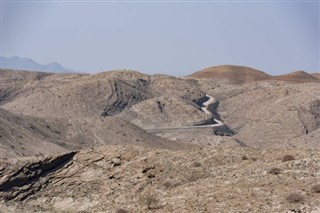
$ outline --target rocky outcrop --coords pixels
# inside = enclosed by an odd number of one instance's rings
[[[163,128],[175,127],[192,126],[206,123],[211,122],[212,116],[204,113],[199,106],[192,102],[184,99],[180,97],[172,96],[161,96],[141,102],[133,106],[119,115],[121,117],[143,128],[154,128],[165,127]]]
[[[105,212],[113,213],[120,209],[130,212],[234,212],[242,211],[251,212],[315,212],[320,206],[319,193],[313,189],[319,184],[320,154],[319,150],[288,149],[284,150],[261,150],[242,147],[209,147],[175,152],[131,146],[104,146],[88,150],[83,150],[76,153],[68,153],[60,156],[35,159],[20,160],[19,166],[14,166],[15,162],[3,162],[5,169],[1,166],[0,195],[0,209],[4,212]],[[303,199],[290,199],[292,194]]]
[[[70,153],[62,154],[57,156],[49,157],[37,162],[28,162],[14,169],[10,170],[4,167],[0,168],[0,176],[2,177],[0,180],[0,200],[9,201],[22,201],[33,196],[44,188],[49,183],[50,179],[50,174],[66,166],[72,159],[76,152],[68,152]]]
[[[152,76],[151,81],[151,87],[157,95],[155,96],[159,96],[163,95],[179,97],[188,101],[198,104],[201,98],[202,98],[207,94],[200,87],[200,85],[195,80],[191,79],[181,79],[173,77],[163,76]]]
[[[111,116],[119,113],[123,110],[132,106],[140,102],[152,97],[152,91],[150,87],[150,81],[143,79],[136,79],[132,81],[126,81],[119,79],[114,79],[110,85],[110,93],[107,98],[107,104],[103,111],[101,115],[104,116]]]

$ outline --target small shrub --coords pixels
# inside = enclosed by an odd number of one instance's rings
[[[240,158],[243,160],[248,160],[248,157],[245,155],[244,155]]]
[[[172,185],[172,183],[168,181],[167,181],[163,183],[163,186],[166,188],[170,188]]]
[[[268,172],[270,174],[277,175],[281,173],[281,169],[279,168],[273,167],[275,168],[271,168]]]
[[[314,193],[320,193],[320,184],[315,184],[317,185],[313,185],[311,188],[311,191]]]
[[[291,193],[291,194],[287,196],[287,201],[290,203],[299,203],[304,201],[304,197],[301,195],[297,193]]]
[[[158,209],[159,207],[159,202],[157,198],[156,197],[156,196],[149,194],[147,194],[144,198],[143,196],[143,201],[147,206],[147,207],[149,210],[154,209]]]
[[[119,209],[114,212],[116,213],[127,213],[129,212],[123,209]]]
[[[199,162],[195,162],[191,165],[194,167],[200,167],[202,164]]]
[[[156,176],[153,174],[148,174],[147,177],[150,178],[154,178]]]
[[[285,155],[282,160],[283,162],[295,160],[294,156],[290,155]]]

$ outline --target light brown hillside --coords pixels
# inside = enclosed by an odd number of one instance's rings
[[[281,75],[273,77],[273,80],[287,81],[290,82],[299,83],[316,82],[320,82],[316,77],[310,74],[303,71],[296,71],[288,74],[282,75]]]
[[[242,66],[226,65],[222,65],[224,66],[219,66],[211,67],[201,70],[190,75],[187,77],[198,78],[220,79],[222,80],[229,83],[238,84],[242,84],[248,82],[266,80],[271,78],[271,76],[259,70],[248,67]]]
[[[318,79],[320,79],[320,73],[311,73],[312,76]]]

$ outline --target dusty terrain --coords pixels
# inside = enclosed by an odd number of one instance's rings
[[[59,74],[6,70],[0,71],[0,212],[117,212],[223,212],[320,212],[320,206],[319,141],[320,135],[320,81],[313,75],[300,71],[280,76],[272,76],[253,68],[234,66],[220,66],[205,69],[183,78],[161,75],[148,75],[130,70],[111,71],[94,74]],[[216,120],[224,124],[212,128]],[[208,97],[212,97],[214,101],[207,106]]]
[[[98,148],[69,153],[48,158],[19,160],[5,163],[0,168],[2,176],[0,180],[0,195],[2,211],[12,212],[115,212],[120,209],[130,212],[277,212],[319,212],[320,202],[320,174],[320,152],[313,150],[292,149],[288,150],[258,150],[250,148],[199,148],[186,151],[170,151],[127,146],[104,146]]]

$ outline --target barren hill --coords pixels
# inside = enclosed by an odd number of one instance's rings
[[[303,71],[297,71],[295,72],[294,72],[287,74],[273,77],[273,80],[287,81],[292,82],[298,83],[313,82],[318,82],[320,83],[319,79],[316,78],[316,77],[311,74],[307,73]]]
[[[0,97],[2,97],[2,107],[15,113],[21,113],[27,115],[41,117],[69,117],[108,116],[117,114],[124,109],[128,108],[137,103],[164,94],[177,95],[193,102],[197,102],[205,93],[199,89],[197,85],[195,86],[185,80],[174,78],[153,77],[134,71],[115,71],[101,73],[94,75],[68,74],[57,74],[46,76],[40,79],[33,77],[29,79],[23,78],[23,84],[15,78],[16,73],[12,74],[5,85],[1,85]],[[169,88],[168,84],[175,85]]]
[[[312,76],[318,79],[320,79],[320,73],[311,73]]]
[[[23,89],[25,85],[32,81],[38,80],[39,81],[44,78],[53,74],[49,73],[33,72],[28,71],[12,70],[4,69],[0,69],[0,103],[1,105],[6,102],[12,100],[12,98],[18,95]]]
[[[169,141],[148,133],[136,126],[118,117],[102,117],[80,118],[57,118],[43,117],[39,118],[14,114],[0,108],[0,160],[10,158],[26,156],[43,155],[88,147],[99,146],[105,144],[126,144],[137,145],[167,149],[183,149],[193,147],[192,145],[182,144],[178,142]]]
[[[240,85],[223,85],[219,84],[213,88],[203,80],[198,81],[204,85],[203,90],[206,90],[209,95],[216,97],[219,102],[218,112],[221,116],[223,121],[232,129],[236,132],[234,137],[242,141],[247,145],[261,148],[274,147],[291,147],[295,146],[304,147],[317,147],[320,143],[305,143],[301,141],[298,143],[296,139],[294,144],[292,140],[298,137],[305,137],[320,128],[320,112],[319,103],[320,92],[318,83],[296,84],[273,81],[266,81],[256,82]]]
[[[132,106],[129,110],[124,111],[119,115],[125,119],[143,128],[175,127],[188,126],[193,126],[198,124],[207,123],[211,120],[211,116],[206,114],[201,110],[199,106],[194,103],[175,96],[162,96],[144,101]],[[179,114],[181,116],[176,116]]]
[[[27,156],[42,155],[59,152],[67,151],[66,147],[62,146],[59,134],[57,127],[54,127],[54,129],[50,129],[40,125],[34,120],[30,118],[24,116],[18,115],[13,114],[6,110],[0,109],[0,160],[16,157]]]
[[[2,108],[14,113],[33,117],[52,118],[81,118],[105,116],[112,116],[118,114],[124,110],[128,113],[122,113],[121,117],[136,124],[140,124],[132,120],[133,116],[136,121],[144,121],[144,127],[151,125],[160,127],[167,125],[171,126],[177,124],[191,124],[202,123],[209,119],[204,112],[202,112],[197,104],[206,94],[193,79],[181,79],[169,76],[159,75],[151,76],[134,71],[128,70],[125,71],[113,71],[100,73],[92,75],[74,74],[56,74],[46,75],[41,79],[34,77],[37,73],[27,72],[28,76],[17,80],[16,76],[21,74],[17,71],[10,71],[13,73],[6,73],[6,84],[2,84],[3,88],[1,91],[3,99],[0,103]],[[145,117],[149,112],[154,111],[149,103],[156,102],[157,99],[166,101],[171,99],[175,102],[165,111],[160,112],[158,115],[154,114],[146,120]],[[132,115],[133,108],[140,109],[138,114]],[[186,110],[185,113],[181,113],[182,107]],[[152,118],[161,118],[160,120],[156,119],[152,121]],[[185,122],[186,117],[190,122]],[[174,105],[175,110],[171,110]]]
[[[28,71],[18,70],[4,69],[0,69],[0,77],[1,83],[12,80],[19,81],[31,80],[31,79],[35,80],[36,79],[41,79],[44,77],[51,75],[53,75],[53,73],[38,72]]]
[[[191,145],[168,141],[148,133],[123,119],[112,116],[138,103],[164,93],[174,95],[192,107],[205,93],[187,81],[169,77],[153,77],[134,71],[117,71],[105,72],[94,75],[74,74],[51,74],[21,71],[1,70],[0,104],[1,106],[0,117],[2,121],[0,126],[2,134],[0,139],[2,143],[1,158],[9,158],[19,156],[40,155],[67,150],[104,144],[133,144],[154,147],[173,149],[180,149],[187,148]],[[176,84],[174,88],[164,87],[168,82]],[[184,116],[176,117],[181,123]],[[128,120],[127,116],[122,117]]]
[[[32,116],[34,115],[44,117],[76,117],[99,116],[103,113],[108,114],[112,114],[117,113],[127,106],[145,99],[150,96],[143,82],[137,79],[131,80],[124,80],[114,77],[101,77],[101,74],[97,75],[86,75],[72,74],[68,75],[64,74],[55,74],[39,80],[30,80],[13,100],[1,107],[14,112]],[[16,85],[15,81],[12,85]]]
[[[225,82],[235,84],[242,84],[248,82],[266,80],[271,78],[271,76],[259,70],[248,67],[241,66],[227,65],[222,65],[224,66],[219,66],[211,67],[201,70],[190,75],[187,77],[198,78],[208,78],[219,79]]]
[[[276,76],[272,76],[265,73],[259,70],[254,69],[249,67],[229,65],[225,65],[223,66],[216,66],[207,68],[199,71],[187,76],[187,78],[214,79],[223,83],[234,84],[242,84],[250,82],[269,80],[279,81],[283,81],[297,83],[316,82],[320,82],[318,73],[310,74],[303,71],[298,71],[283,75]]]
[[[128,70],[105,72],[93,75],[71,74],[50,74],[38,78],[36,73],[28,72],[13,72],[3,71],[4,80],[0,91],[2,95],[1,108],[20,116],[28,116],[44,120],[58,119],[60,123],[77,120],[76,128],[84,129],[81,119],[92,124],[93,128],[85,129],[89,136],[78,136],[85,146],[98,139],[90,134],[97,129],[104,131],[105,127],[95,121],[101,116],[111,117],[116,115],[127,121],[146,129],[190,126],[208,123],[212,121],[212,117],[205,114],[201,109],[201,100],[208,94],[217,99],[215,116],[221,115],[221,120],[231,128],[231,132],[237,133],[232,137],[244,144],[255,147],[278,147],[295,146],[303,143],[292,144],[292,140],[298,137],[304,142],[303,136],[319,128],[317,113],[318,107],[311,110],[310,106],[318,100],[320,96],[317,83],[301,84],[290,84],[278,81],[260,81],[233,85],[220,80],[203,78],[191,79],[181,79],[169,76],[159,75],[151,76],[134,71]],[[202,131],[197,134],[192,131],[182,133],[173,131],[166,132],[158,131],[159,136],[186,142],[207,141],[214,144],[218,144],[222,141],[227,141],[216,136],[217,131]],[[76,139],[64,136],[62,140],[66,140],[71,144],[69,148],[78,146],[73,145]],[[314,147],[318,143],[307,143],[309,147]],[[298,72],[299,76],[309,76],[308,74]],[[63,123],[59,126],[68,129]],[[260,74],[259,71],[247,71]],[[24,77],[16,79],[23,73]],[[103,133],[103,138],[109,135]],[[220,136],[226,134],[219,132]],[[110,133],[110,138],[115,137]]]

